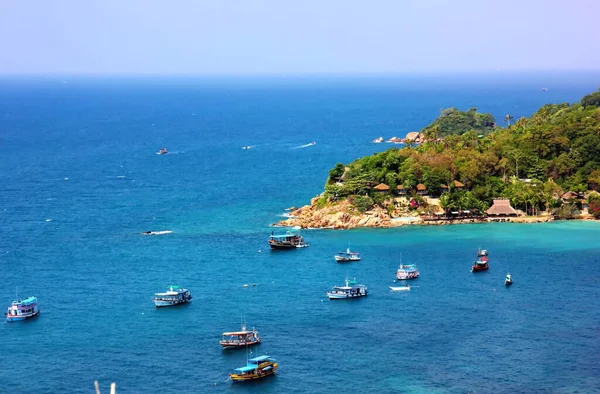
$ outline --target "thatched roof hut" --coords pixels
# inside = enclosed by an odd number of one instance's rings
[[[381,183],[374,187],[374,188],[376,191],[385,192],[390,190],[390,187],[387,185],[383,183]]]
[[[493,199],[493,205],[485,212],[491,216],[517,216],[518,214],[516,210],[510,205],[510,199]]]
[[[455,188],[464,188],[465,185],[462,183],[456,180],[454,180],[453,183]]]
[[[427,189],[425,185],[423,184],[418,184],[416,187],[417,191],[426,191]]]
[[[568,191],[561,196],[562,200],[567,200],[574,199],[578,198],[578,194],[572,191]]]
[[[402,185],[398,185],[397,188],[397,192],[402,195],[407,193],[407,188],[406,188]]]

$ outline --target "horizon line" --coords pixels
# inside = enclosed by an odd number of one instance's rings
[[[191,72],[187,73],[179,72],[172,73],[164,72],[142,72],[138,73],[130,72],[26,72],[22,73],[18,72],[0,72],[0,78],[13,77],[282,77],[282,78],[293,77],[374,77],[434,75],[489,74],[523,74],[546,73],[576,73],[580,72],[591,73],[600,73],[600,68],[583,68],[581,69],[504,69],[450,70],[445,71],[439,70],[402,71],[376,72],[323,72],[319,71],[293,72],[258,72],[236,73],[201,72],[197,73]]]

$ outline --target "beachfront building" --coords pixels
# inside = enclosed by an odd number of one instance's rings
[[[501,217],[514,216],[518,216],[517,212],[510,204],[510,200],[506,198],[493,199],[493,204],[486,212],[488,216]]]
[[[381,183],[374,187],[374,190],[377,192],[384,192],[382,193],[388,192],[390,191],[390,187],[387,185],[383,183]]]
[[[400,195],[406,195],[407,193],[407,188],[406,188],[402,185],[398,185],[397,188],[397,194]]]
[[[427,195],[427,189],[425,185],[420,183],[416,186],[417,192],[418,195],[423,196]]]

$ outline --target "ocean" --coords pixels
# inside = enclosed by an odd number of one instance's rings
[[[1,308],[6,308],[16,296],[38,296],[41,316],[25,322],[0,324],[0,393],[91,393],[96,379],[105,393],[114,381],[119,393],[318,393],[345,390],[378,393],[502,393],[527,392],[600,393],[600,222],[506,223],[378,229],[302,231],[311,248],[279,252],[268,250],[267,239],[287,207],[304,205],[321,192],[330,167],[392,147],[369,142],[382,135],[385,139],[421,129],[435,119],[443,107],[476,108],[493,114],[500,125],[508,112],[515,118],[530,115],[546,103],[574,102],[600,86],[600,73],[495,73],[468,75],[249,77],[3,77],[0,81],[0,222]],[[252,355],[270,354],[280,362],[277,375],[247,384],[228,382],[228,372],[246,363],[245,351],[222,350],[218,343],[222,332],[238,329],[242,319],[259,330],[264,342],[252,349]],[[348,275],[369,287],[369,297],[347,301],[329,301],[324,293]],[[173,283],[191,289],[194,301],[181,307],[155,309],[151,297]],[[391,293],[399,262],[417,264],[421,274],[409,292]],[[476,274],[468,272],[479,248],[490,250],[490,270]],[[362,253],[360,262],[343,265],[335,263],[333,255],[349,247]],[[144,237],[140,232],[170,230],[170,234]],[[502,283],[509,271],[515,284],[507,289]],[[165,156],[155,154],[163,146],[171,152]]]

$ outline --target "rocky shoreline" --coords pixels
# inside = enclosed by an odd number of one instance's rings
[[[421,216],[415,213],[402,213],[398,215],[390,215],[389,211],[379,206],[360,214],[347,200],[338,201],[333,204],[329,204],[323,207],[318,207],[318,202],[321,196],[317,196],[311,200],[311,204],[298,208],[290,209],[289,218],[272,225],[278,227],[298,227],[302,229],[342,229],[365,228],[387,228],[411,225],[442,225],[465,224],[499,222],[524,223],[540,223],[554,221],[553,216],[529,216],[507,217],[468,217],[451,219],[439,218],[432,218]],[[583,215],[576,219],[583,220],[594,220],[590,215]]]

